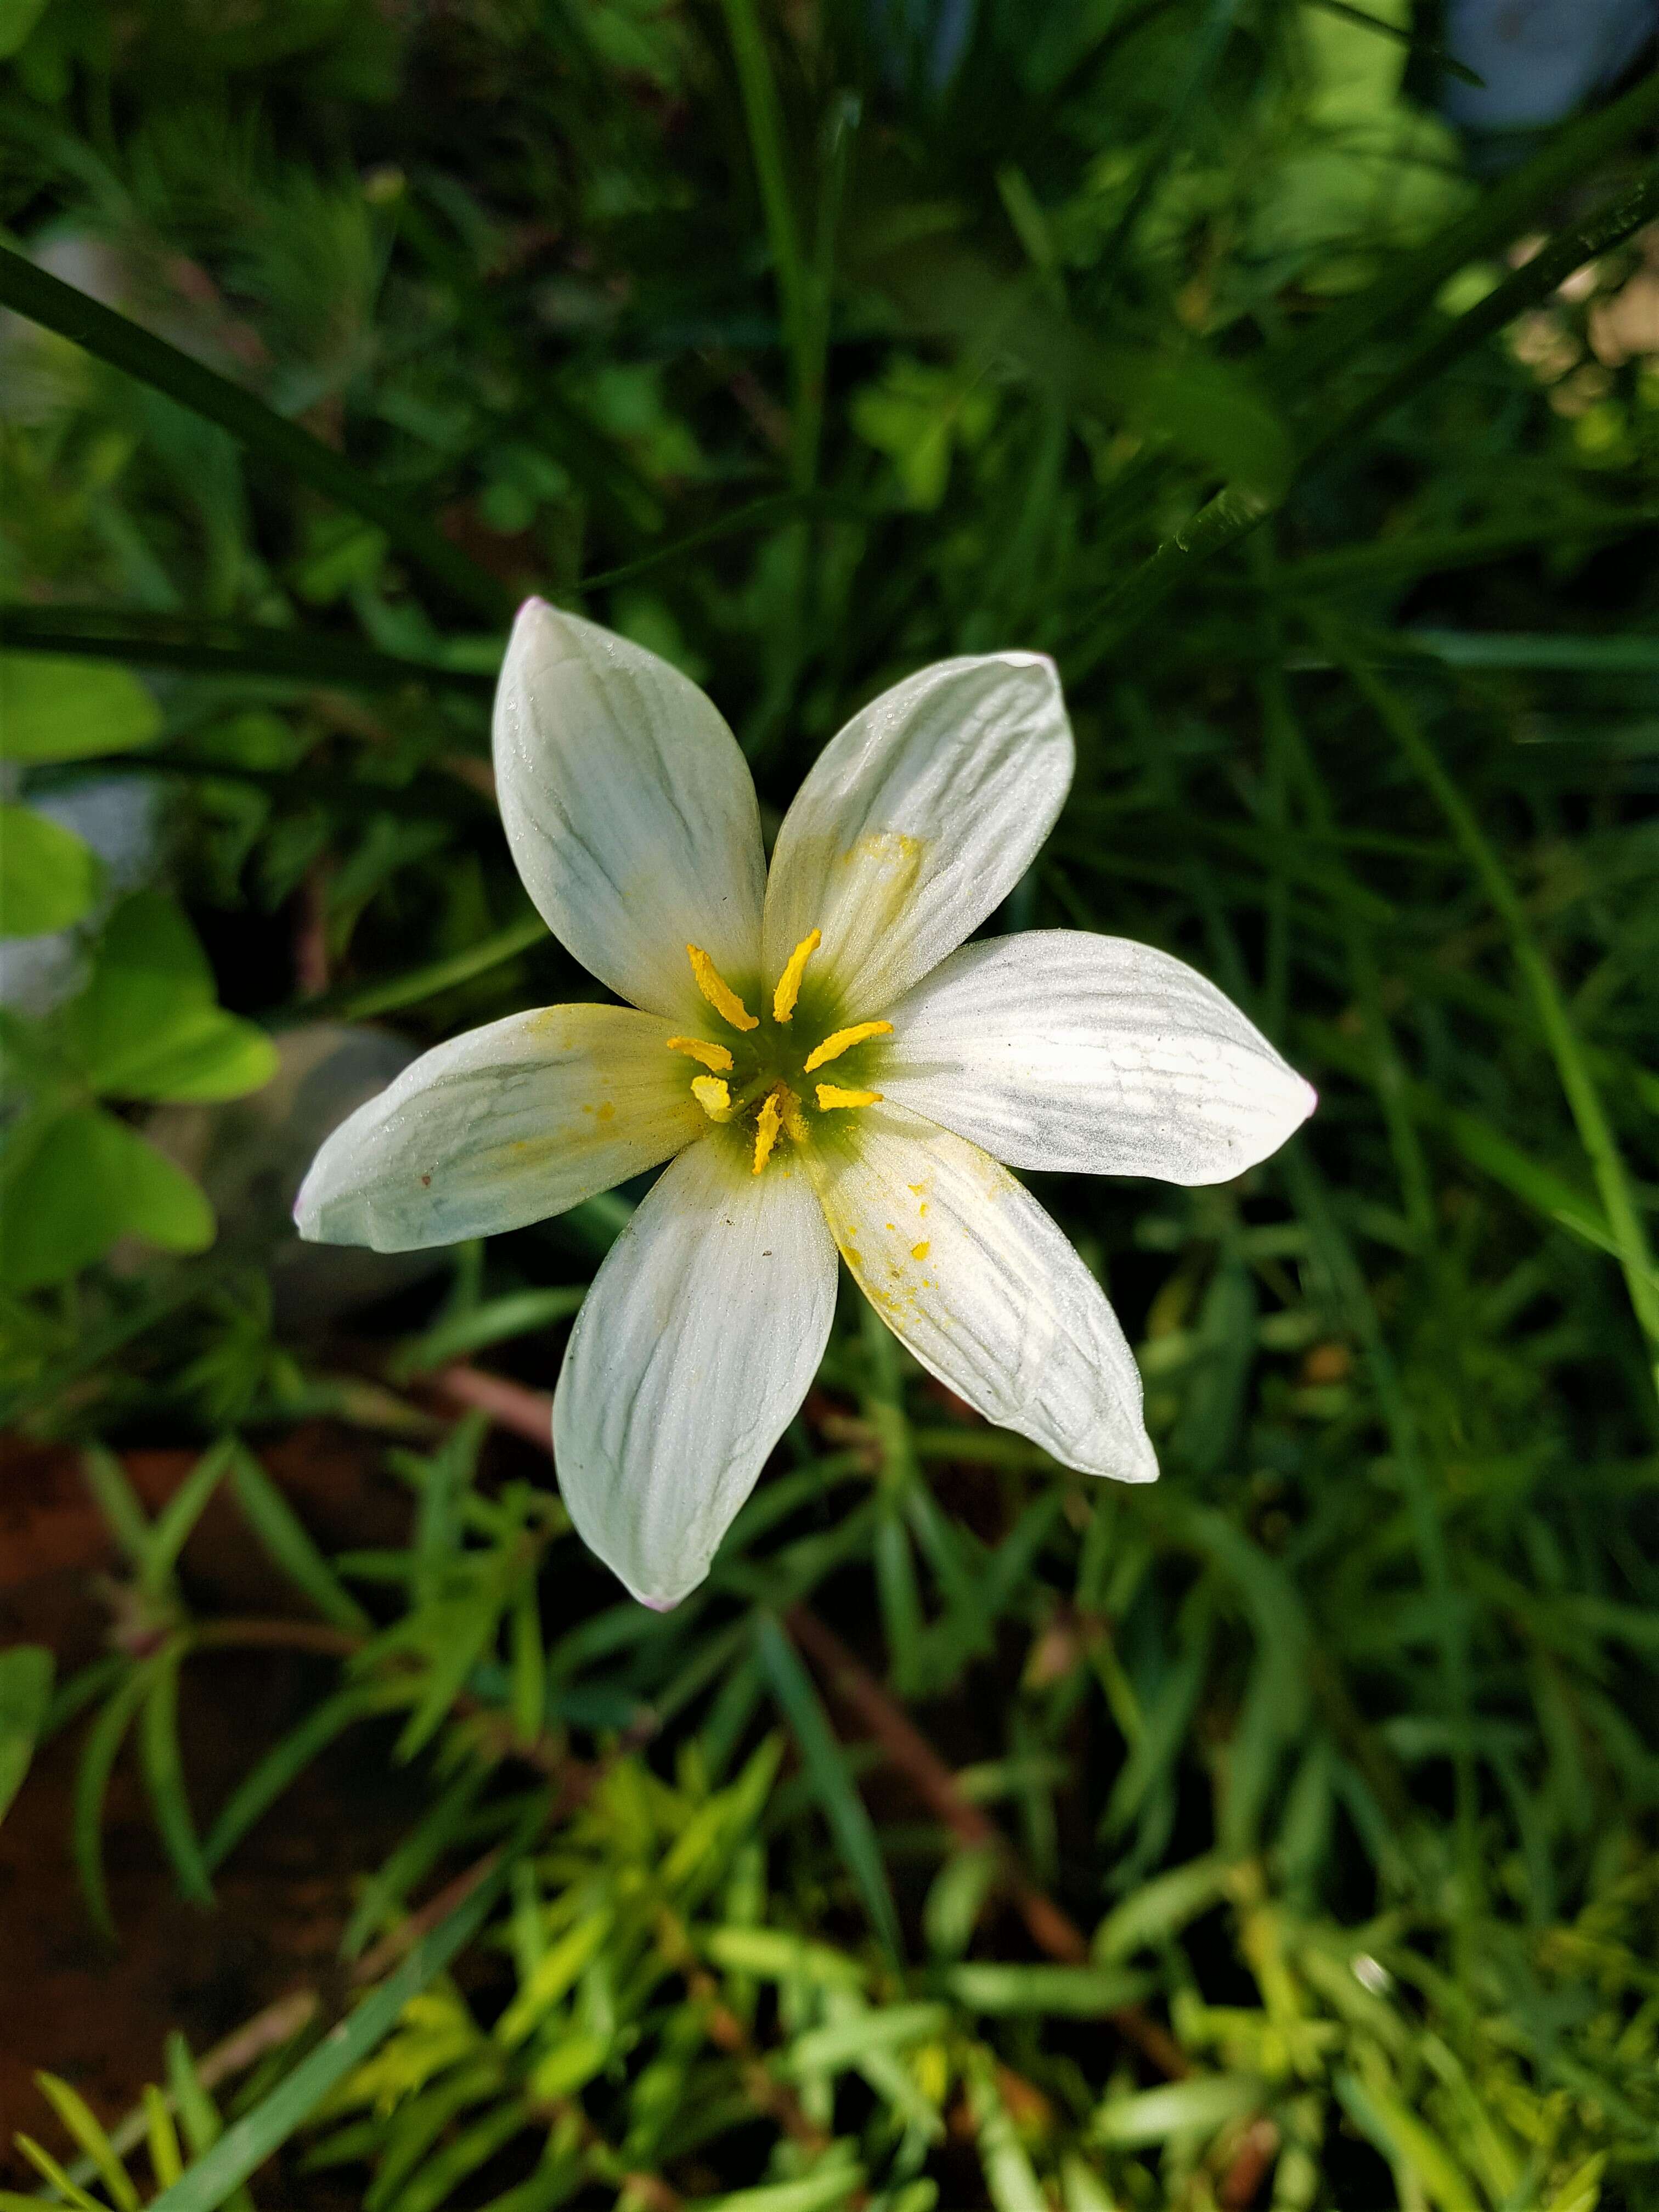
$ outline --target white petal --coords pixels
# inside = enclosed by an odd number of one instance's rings
[[[553,1431],[558,1486],[580,1535],[639,1599],[661,1606],[677,1602],[703,1580],[716,1548],[814,1377],[828,1338],[837,1288],[835,1251],[811,1185],[793,1156],[779,1156],[759,1177],[750,1172],[748,1151],[724,1133],[693,1146],[665,1170],[604,1261],[574,1325],[554,1401]]]
[[[401,1250],[506,1231],[557,1213],[670,1156],[704,1133],[708,1123],[690,1093],[688,1063],[665,1045],[672,1024],[629,1008],[580,1004],[525,1012],[465,1034],[430,1050],[332,1133],[314,1159],[295,1206],[301,1234],[310,1240]]]
[[[764,865],[754,785],[738,745],[718,709],[690,680],[657,655],[596,625],[532,599],[519,612],[496,693],[494,740],[499,801],[513,858],[538,910],[575,957],[619,994],[640,1006],[684,1018],[702,1011],[684,948],[698,944],[739,991],[757,975]]]
[[[1142,943],[1078,932],[1043,930],[965,946],[888,1012],[896,1032],[879,1069],[883,1094],[951,1128],[1012,1166],[1150,1176],[1190,1186],[1227,1181],[1276,1151],[1315,1108],[1316,1095],[1224,994],[1182,962]]]
[[[875,699],[835,737],[808,775],[780,830],[766,895],[763,963],[769,977],[779,972],[792,949],[816,927],[823,933],[812,972],[834,978],[843,992],[848,1019],[877,1015],[963,939],[1012,889],[1049,833],[1073,776],[1073,745],[1054,664],[1040,654],[1010,653],[939,662]]]
[[[837,1246],[877,1312],[926,1368],[991,1420],[1017,1431],[1079,1470],[1134,1481],[1155,1480],[1158,1465],[1143,1425],[1141,1384],[1133,1357],[1104,1294],[1051,1218],[1017,1180],[981,1149],[902,1109],[886,1103],[857,1110],[857,1127],[839,1147],[814,1146],[807,1158]]]

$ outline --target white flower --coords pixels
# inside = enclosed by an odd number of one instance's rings
[[[561,1490],[580,1534],[639,1598],[670,1605],[694,1589],[816,1373],[832,1323],[838,1249],[876,1310],[921,1364],[971,1405],[1079,1470],[1139,1482],[1156,1476],[1133,1356],[1096,1279],[1010,1167],[1144,1175],[1191,1185],[1227,1180],[1276,1150],[1313,1108],[1314,1094],[1227,998],[1185,964],[1147,946],[1088,933],[1038,932],[963,944],[1020,879],[1057,817],[1073,773],[1073,745],[1052,662],[1026,652],[955,659],[923,669],[863,708],[816,761],[782,824],[769,876],[751,777],[725,720],[690,680],[639,646],[532,599],[517,619],[496,699],[495,745],[501,808],[516,866],[551,930],[629,1006],[565,1005],[511,1016],[432,1049],[328,1139],[301,1191],[295,1217],[306,1237],[400,1250],[507,1231],[558,1212],[639,1171],[669,1162],[602,1265],[574,1325],[554,1401],[553,1434]]]

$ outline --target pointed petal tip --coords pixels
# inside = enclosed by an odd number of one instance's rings
[[[323,1226],[325,1206],[319,1171],[328,1147],[326,1139],[312,1163],[294,1198],[291,1212],[295,1231],[302,1241],[315,1243],[331,1242]]]
[[[1153,1483],[1160,1480],[1161,1469],[1155,1449],[1144,1435],[1128,1453],[1079,1455],[1074,1461],[1061,1460],[1062,1464],[1071,1465],[1075,1471],[1099,1480],[1138,1486]]]
[[[1314,1086],[1293,1069],[1288,1071],[1291,1078],[1291,1097],[1293,1103],[1288,1112],[1285,1141],[1310,1119],[1319,1106],[1319,1095]]]
[[[672,1599],[658,1598],[635,1592],[638,1602],[655,1613],[663,1614],[675,1610],[682,1601],[677,1598]]]

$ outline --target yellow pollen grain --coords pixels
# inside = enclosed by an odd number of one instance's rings
[[[817,1103],[821,1111],[841,1108],[858,1108],[881,1102],[883,1094],[874,1091],[843,1088],[831,1084],[820,1084],[816,1086]]]
[[[739,1030],[747,1032],[758,1027],[758,1018],[750,1013],[743,1001],[720,975],[706,951],[690,943],[685,946],[697,985],[705,999],[722,1018]]]
[[[931,1249],[929,1241],[922,1241],[911,1247],[911,1255],[914,1260],[921,1261],[926,1259]]]
[[[716,1043],[699,1038],[675,1036],[666,1040],[667,1049],[684,1054],[714,1073],[730,1072],[733,1065],[732,1055],[726,1048]]]
[[[762,1105],[757,1124],[752,1172],[757,1176],[763,1170],[778,1139],[782,1119],[781,1102],[775,1091],[768,1095]]]
[[[795,946],[775,986],[773,1004],[774,1018],[780,1024],[787,1023],[793,1016],[807,961],[822,943],[822,931],[816,927]]]
[[[814,1048],[804,1062],[804,1071],[809,1073],[838,1057],[854,1046],[875,1036],[892,1034],[892,1024],[886,1021],[873,1021],[857,1024],[833,1032]]]
[[[713,1075],[704,1075],[693,1079],[690,1086],[693,1095],[711,1119],[719,1121],[728,1117],[732,1110],[730,1088],[721,1078]]]

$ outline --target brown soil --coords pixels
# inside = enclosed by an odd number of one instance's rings
[[[198,2054],[297,1984],[333,1988],[338,1938],[355,1888],[405,1830],[421,1793],[352,1735],[304,1776],[225,1864],[212,1910],[182,1904],[149,1820],[143,1785],[129,1754],[117,1763],[104,1828],[110,1895],[121,1942],[112,1954],[88,1923],[69,1855],[72,1787],[88,1718],[81,1716],[42,1751],[0,1830],[0,2185],[33,2188],[38,2179],[11,2147],[20,2127],[64,2157],[72,2154],[31,2077],[41,2067],[70,2080],[106,2125],[136,2104],[144,2082],[164,2079],[163,2038],[178,2027]],[[0,1644],[43,1643],[57,1654],[59,1680],[105,1650],[112,1612],[104,1592],[120,1565],[70,1452],[7,1442],[0,1451]],[[198,1822],[203,1824],[245,1771],[336,1679],[337,1663],[302,1655],[264,1651],[206,1655],[186,1669],[179,1708],[185,1770]],[[286,1435],[264,1462],[325,1547],[399,1542],[407,1526],[404,1493],[380,1475],[376,1441],[316,1423]],[[229,1502],[216,1498],[184,1555],[185,1593],[213,1613],[284,1614],[305,1610],[266,1564]],[[126,1472],[152,1511],[193,1462],[193,1453],[142,1451],[125,1455]]]

